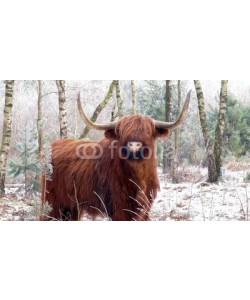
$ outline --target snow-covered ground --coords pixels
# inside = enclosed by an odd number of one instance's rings
[[[24,194],[23,185],[19,184],[6,184],[6,196],[0,199],[0,220],[4,221],[4,220],[8,221],[11,220],[15,221],[32,220],[36,220],[39,209],[39,197],[25,197]]]
[[[248,220],[248,217],[250,189],[249,184],[230,181],[230,182],[225,181],[218,184],[208,184],[204,183],[190,184],[191,183],[174,184],[161,182],[161,191],[155,201],[151,211],[151,216],[152,220],[190,220],[195,221],[244,220]]]
[[[172,221],[209,221],[246,220],[250,219],[249,207],[250,197],[250,184],[243,181],[250,169],[250,168],[243,168],[243,170],[237,170],[237,168],[223,169],[223,179],[217,184],[209,184],[205,182],[206,174],[207,170],[193,167],[185,171],[183,177],[188,178],[188,182],[173,184],[159,171],[159,176],[161,184],[161,190],[154,202],[150,215],[152,220]],[[39,197],[35,197],[28,198],[24,197],[23,193],[19,191],[20,185],[11,185],[7,187],[7,196],[0,200],[0,220],[36,220],[36,216],[39,209]],[[86,216],[83,220],[90,220]]]

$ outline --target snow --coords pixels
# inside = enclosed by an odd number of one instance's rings
[[[150,215],[152,221],[227,221],[234,220],[240,221],[250,219],[249,211],[250,184],[243,181],[249,171],[249,167],[242,170],[223,168],[223,176],[221,181],[217,184],[209,184],[205,182],[207,170],[200,167],[190,167],[185,170],[184,178],[189,178],[186,182],[175,184],[171,183],[167,176],[163,175],[159,168],[158,173],[161,185],[161,189],[158,193],[151,210]],[[6,196],[0,199],[0,220],[11,220],[15,221],[26,220],[38,220],[37,215],[40,203],[39,197],[25,197],[21,184],[12,184],[6,186]],[[92,219],[86,216],[82,219],[86,221]],[[103,220],[101,217],[96,220]]]
[[[200,182],[196,183],[192,182],[176,184],[166,182],[163,175],[159,174],[161,181],[161,190],[158,195],[151,210],[151,216],[152,220],[178,220],[201,221],[216,221],[239,220],[248,220],[250,185],[243,182],[248,170],[231,172],[230,170],[225,170],[223,179],[217,184],[209,184],[205,182]],[[204,169],[201,173],[205,174],[206,170]]]
[[[237,185],[219,184],[212,184],[203,186],[202,184],[168,184],[168,187],[162,186],[161,191],[155,201],[151,211],[151,216],[153,220],[190,220],[197,221],[230,220],[245,220],[244,212],[247,213],[248,200],[247,195],[250,191],[246,184]]]
[[[16,221],[33,220],[37,219],[35,211],[38,211],[39,203],[39,198],[34,196],[30,197],[25,197],[24,194],[23,184],[12,184],[10,185],[6,185],[6,196],[0,199],[0,221]]]

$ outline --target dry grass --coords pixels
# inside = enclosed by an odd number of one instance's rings
[[[225,168],[226,168],[231,171],[234,172],[241,171],[245,171],[249,169],[250,168],[250,164],[246,162],[231,162],[227,164],[226,163]]]

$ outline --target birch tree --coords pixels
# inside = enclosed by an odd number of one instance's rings
[[[208,164],[208,181],[211,183],[217,182],[221,174],[221,165],[222,143],[222,137],[225,127],[225,116],[227,105],[227,92],[228,80],[222,80],[221,83],[220,101],[220,105],[217,124],[215,134],[215,142],[214,146],[210,136],[207,121],[205,105],[204,97],[200,82],[199,80],[194,80],[194,84],[196,89],[198,104],[200,119],[204,140],[206,147],[207,156]]]
[[[204,97],[203,91],[199,80],[194,80],[194,83],[196,91],[197,96],[199,113],[201,126],[204,140],[206,148],[208,164],[208,181],[212,183],[217,181],[218,179],[213,151],[213,143],[210,136],[207,121],[207,120]]]
[[[12,114],[13,100],[14,80],[6,80],[5,83],[5,102],[4,111],[3,126],[3,130],[1,146],[0,151],[0,197],[4,195],[5,193],[5,186],[6,170],[8,154],[10,146],[11,134]]]
[[[60,135],[61,139],[63,139],[67,138],[67,125],[66,110],[66,106],[65,87],[65,80],[56,80],[56,84],[58,89],[59,103],[59,115],[60,131]]]
[[[120,86],[119,80],[116,80],[116,92],[117,106],[118,112],[117,110],[117,115],[120,119],[123,115],[123,107],[122,109],[123,102],[121,97]]]
[[[214,153],[216,168],[219,177],[220,175],[221,177],[221,169],[222,161],[221,157],[222,153],[222,140],[225,128],[225,118],[227,107],[227,96],[228,84],[228,80],[222,80],[221,82],[220,101],[220,105],[219,112],[216,129],[215,134],[215,138]]]
[[[178,127],[174,132],[174,153],[173,164],[172,175],[172,179],[173,183],[178,183],[177,169],[178,165],[178,153],[180,134],[180,130]],[[179,116],[181,109],[181,82],[179,79],[178,81],[177,87],[178,91],[178,96],[177,113],[177,117]]]
[[[166,80],[165,109],[165,121],[170,122],[172,121],[172,117],[173,97],[173,84],[172,80]],[[168,140],[164,143],[163,156],[163,173],[167,173],[169,169],[170,170],[171,170],[172,164],[173,151],[172,146],[171,139],[166,139]]]
[[[116,97],[116,103],[113,107],[111,114],[111,122],[114,121],[117,117],[120,118],[123,116],[123,110],[122,105],[123,107],[123,101],[121,97],[120,86],[119,80],[115,80]],[[115,114],[116,107],[117,105],[117,111]]]
[[[97,119],[102,110],[103,110],[108,102],[112,96],[117,83],[117,81],[115,80],[113,80],[105,97],[103,101],[98,105],[93,114],[91,118],[89,119],[93,122],[95,122]],[[81,134],[80,139],[84,139],[87,135],[88,134],[90,129],[86,126],[84,129],[83,133]]]
[[[37,107],[38,111],[37,118],[37,123],[38,141],[38,159],[42,158],[43,140],[43,135],[42,118],[42,81],[40,80],[38,80],[38,94]]]
[[[132,114],[136,114],[136,102],[135,87],[135,81],[133,80],[131,80],[131,86],[132,102]]]

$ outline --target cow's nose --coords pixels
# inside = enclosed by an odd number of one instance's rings
[[[133,141],[134,142],[128,142],[127,147],[128,145],[128,147],[131,152],[135,152],[139,151],[142,147],[143,146],[141,142],[137,142]]]

